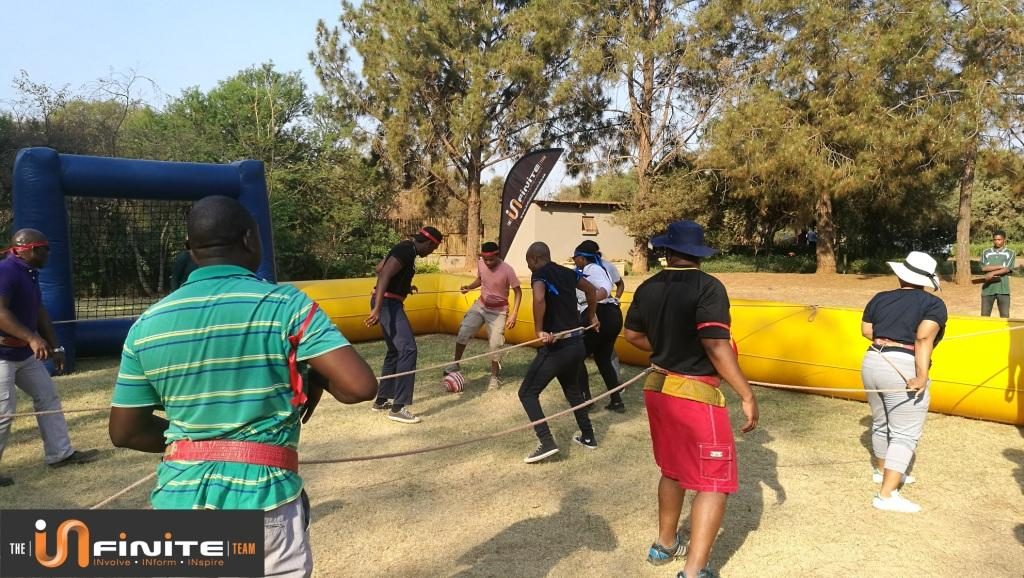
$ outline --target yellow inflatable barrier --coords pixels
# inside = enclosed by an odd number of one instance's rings
[[[844,389],[860,389],[860,363],[869,343],[860,335],[861,311],[849,308],[820,307],[747,300],[732,301],[733,335],[738,345],[740,365],[751,381],[795,386]],[[1024,385],[1024,321],[987,318],[951,316],[944,339],[933,354],[931,411],[1024,426]],[[413,279],[419,291],[405,300],[405,309],[415,334],[457,333],[462,317],[480,293],[461,294],[458,289],[472,278],[447,274],[419,274]],[[375,279],[344,279],[293,283],[318,303],[349,340],[354,342],[382,339],[380,327],[367,328],[362,324],[370,309],[369,299]],[[508,342],[517,344],[534,338],[531,292],[527,283],[516,327],[505,334]],[[646,367],[649,355],[631,346],[620,336],[615,349],[624,363]],[[865,395],[861,392],[824,391],[815,393],[864,401]],[[632,292],[623,295],[623,313],[632,299]]]

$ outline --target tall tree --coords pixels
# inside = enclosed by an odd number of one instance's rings
[[[318,25],[315,51],[309,55],[324,88],[340,116],[359,115],[373,149],[406,186],[423,187],[436,196],[460,198],[465,207],[467,234],[467,264],[471,264],[480,240],[481,180],[485,170],[539,145],[550,145],[559,141],[572,145],[592,138],[588,129],[600,124],[603,101],[595,83],[579,82],[570,53],[578,26],[580,4],[566,0],[458,2],[368,0],[358,4],[344,2],[339,27],[329,28],[322,20]],[[356,72],[342,38],[347,38],[363,64]]]
[[[960,168],[956,262],[956,283],[969,284],[971,276],[970,266],[971,216],[977,162],[981,148],[1004,145],[1009,138],[1017,149],[1024,145],[1021,129],[1024,112],[1024,3],[1020,0],[958,0],[949,3],[949,45],[954,79],[950,84],[950,92],[955,97],[951,126],[958,138],[956,144],[960,158]]]
[[[940,128],[948,110],[943,106],[940,65],[944,52],[942,33],[944,14],[942,2],[890,2],[829,0],[812,4],[793,1],[775,3],[745,2],[739,11],[724,13],[718,31],[724,42],[730,43],[741,30],[754,36],[764,56],[744,97],[729,106],[710,136],[717,150],[710,158],[733,180],[736,193],[778,198],[805,208],[805,219],[817,225],[817,272],[835,273],[837,239],[835,201],[846,198],[870,198],[872,203],[897,205],[912,191],[926,191],[916,197],[936,201],[948,172]]]
[[[579,57],[585,69],[599,71],[603,85],[620,94],[607,112],[613,129],[605,134],[607,150],[598,155],[613,173],[626,167],[635,174],[636,188],[624,217],[625,224],[635,238],[632,268],[638,272],[648,271],[648,239],[664,227],[660,211],[653,210],[660,194],[654,191],[658,177],[691,161],[701,132],[721,101],[729,83],[722,81],[732,77],[735,60],[716,53],[714,62],[702,37],[700,22],[693,18],[693,12],[706,2],[690,0],[617,0],[596,3],[591,12],[597,33],[584,42]]]

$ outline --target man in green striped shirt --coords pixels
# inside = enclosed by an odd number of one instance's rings
[[[372,370],[314,303],[294,287],[266,282],[253,275],[260,262],[261,248],[255,221],[237,201],[226,197],[207,197],[195,203],[188,222],[191,255],[199,267],[182,287],[148,309],[131,328],[126,340],[113,397],[109,429],[114,446],[165,454],[150,501],[155,509],[260,509],[266,512],[265,572],[267,576],[309,576],[313,567],[307,532],[309,507],[296,469],[300,424],[308,421],[323,391],[314,384],[298,385],[297,363],[305,361],[327,380],[327,390],[341,403],[357,403],[375,398],[377,386]],[[162,407],[167,419],[153,415]],[[298,342],[293,352],[289,337]],[[249,451],[260,460],[242,455]]]
[[[999,317],[1007,319],[1010,315],[1010,276],[1015,266],[1015,252],[1005,246],[1006,242],[1005,232],[997,229],[993,234],[993,247],[985,249],[981,254],[980,263],[982,270],[985,275],[981,295],[982,302],[981,315],[988,318],[991,314],[994,304],[998,304]]]

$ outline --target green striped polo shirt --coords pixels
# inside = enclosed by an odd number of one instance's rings
[[[1007,247],[1000,249],[992,247],[984,250],[981,255],[980,264],[983,266],[996,266],[1008,268],[1012,271],[1015,267],[1015,252]],[[989,295],[1010,294],[1010,280],[1008,275],[997,277],[993,282],[985,283],[982,289],[982,295]]]
[[[287,357],[290,347],[288,337],[298,332],[313,302],[294,287],[263,282],[241,266],[220,265],[198,268],[181,287],[143,313],[130,329],[124,346],[112,402],[115,407],[163,406],[169,423],[166,441],[223,439],[256,442],[298,448],[301,410],[292,406]],[[284,469],[239,463],[175,461],[160,463],[151,501],[155,509],[272,509],[298,498],[303,485],[299,474]],[[296,355],[301,362],[350,344],[323,312],[318,310],[303,336]]]

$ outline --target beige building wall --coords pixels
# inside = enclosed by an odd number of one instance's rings
[[[535,241],[544,241],[551,249],[553,261],[569,266],[574,248],[584,240],[589,239],[597,242],[605,259],[615,261],[621,272],[625,263],[630,260],[634,241],[624,228],[614,222],[613,213],[620,205],[613,203],[596,203],[561,201],[535,201],[527,213],[505,260],[513,267],[521,278],[529,277],[530,273],[525,260],[526,249]],[[596,234],[583,231],[585,218],[596,225]]]

